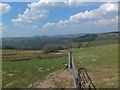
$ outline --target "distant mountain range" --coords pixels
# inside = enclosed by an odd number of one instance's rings
[[[93,41],[108,40],[114,40],[118,39],[118,33],[120,32],[111,32],[109,33],[93,34],[85,34],[81,35],[77,34],[67,35],[51,36],[43,36],[27,37],[18,37],[6,38],[2,38],[2,47],[6,47],[6,46],[10,47],[14,47],[20,49],[42,49],[44,45],[45,46],[47,44],[54,44],[65,45],[71,43],[75,43],[88,42]]]

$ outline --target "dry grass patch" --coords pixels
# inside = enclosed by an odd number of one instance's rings
[[[3,49],[2,54],[2,60],[5,61],[19,61],[26,60],[30,60],[34,58],[42,59],[46,59],[50,58],[59,57],[63,56],[67,54],[67,51],[65,50],[60,50],[59,52],[53,53],[44,53],[43,51],[31,50],[19,50],[11,51],[12,50],[7,51],[9,50],[5,51]]]

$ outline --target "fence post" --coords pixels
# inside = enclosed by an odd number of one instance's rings
[[[72,68],[72,52],[68,52],[69,62],[69,66],[67,67]]]

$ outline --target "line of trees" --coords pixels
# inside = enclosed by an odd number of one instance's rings
[[[28,47],[16,47],[8,45],[2,45],[4,46],[0,46],[0,49],[9,49],[22,50],[40,50],[40,48],[36,48]]]
[[[87,46],[87,42],[86,44],[74,43],[70,43],[66,45],[62,45],[52,44],[48,44],[43,47],[44,52],[47,53],[54,52],[58,52],[60,50],[68,49],[73,48],[77,48],[86,47]]]
[[[48,44],[44,46],[43,49],[45,53],[56,52],[59,50],[63,50],[64,48],[60,45],[52,44]]]
[[[55,52],[59,52],[57,51],[71,48],[77,48],[86,47],[87,45],[88,44],[84,44],[72,42],[73,43],[69,43],[65,45],[53,44],[47,44],[43,46],[45,47],[42,48],[45,53]],[[22,50],[40,50],[40,48],[36,48],[38,49],[29,47],[25,48],[21,47],[16,47],[8,45],[5,45],[0,48],[2,49],[9,49]]]
[[[0,48],[3,49],[16,49],[16,47],[8,45],[4,45],[6,46],[1,46]]]

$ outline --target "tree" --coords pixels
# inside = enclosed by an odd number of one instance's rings
[[[59,50],[62,50],[64,48],[62,46],[54,44],[48,44],[44,46],[43,49],[45,53],[56,52]]]
[[[17,49],[13,46],[7,45],[5,45],[1,47],[3,48],[1,49]]]
[[[73,43],[75,42],[67,44],[67,47],[70,48],[81,48],[81,44],[79,43]]]

